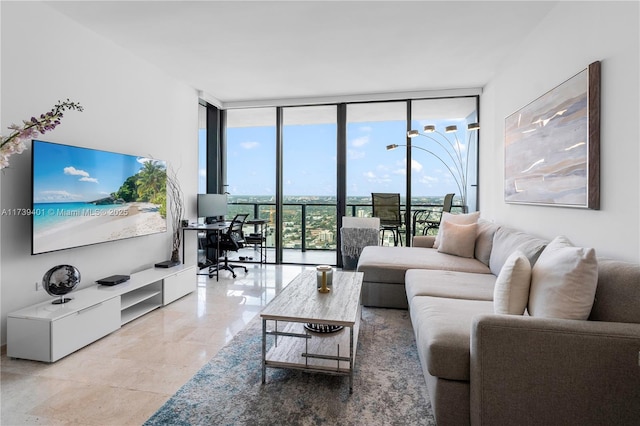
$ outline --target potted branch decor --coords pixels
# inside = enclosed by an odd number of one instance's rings
[[[172,224],[172,248],[170,260],[158,263],[155,267],[163,267],[167,268],[179,265],[181,262],[180,256],[181,238],[181,221],[184,211],[184,197],[175,172],[168,166],[166,174],[166,181],[168,200],[168,209]]]

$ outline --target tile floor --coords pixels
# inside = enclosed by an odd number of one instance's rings
[[[238,278],[232,279],[230,273],[223,271],[218,282],[199,275],[197,291],[165,307],[156,310],[124,326],[119,330],[88,346],[52,364],[7,358],[4,349],[0,362],[0,424],[4,426],[15,425],[140,425],[185,383],[264,307],[273,297],[305,267],[293,265],[249,265],[248,274],[238,270]]]

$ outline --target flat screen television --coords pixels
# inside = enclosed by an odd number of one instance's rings
[[[228,212],[228,202],[226,194],[198,194],[197,199],[197,212],[199,218],[205,218],[205,223],[210,223],[224,219]]]
[[[32,142],[32,254],[37,254],[158,233],[167,231],[166,212],[166,162],[144,157],[104,151],[37,140]]]

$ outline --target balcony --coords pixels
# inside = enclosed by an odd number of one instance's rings
[[[335,265],[337,261],[336,252],[337,248],[337,219],[335,203],[309,202],[283,203],[283,263],[306,264],[326,264]],[[267,263],[275,263],[275,203],[269,202],[230,202],[228,216],[232,217],[239,213],[246,213],[254,217],[268,220],[265,227]],[[347,215],[358,217],[372,217],[372,204],[347,204]],[[425,203],[415,202],[412,206],[412,214],[417,210],[440,210],[443,204]],[[251,258],[256,261],[260,255],[252,247],[245,247],[235,257]],[[382,245],[393,245],[393,238],[388,232]],[[252,225],[246,225],[245,232],[256,232]],[[421,236],[423,228],[418,228],[416,234]],[[461,211],[461,206],[453,207]]]

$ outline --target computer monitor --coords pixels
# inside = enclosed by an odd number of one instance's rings
[[[205,218],[205,223],[213,223],[224,219],[228,212],[227,199],[227,194],[198,194],[197,199],[197,212],[199,218]]]

